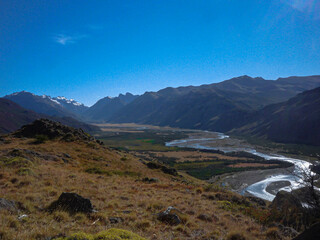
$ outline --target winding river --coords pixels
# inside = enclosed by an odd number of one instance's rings
[[[293,163],[295,167],[292,174],[280,174],[271,176],[263,180],[248,186],[242,190],[242,194],[245,194],[247,192],[255,196],[269,201],[273,200],[275,196],[266,190],[268,186],[272,183],[283,182],[290,182],[291,186],[281,187],[278,191],[282,190],[289,191],[299,188],[302,184],[300,176],[302,176],[303,172],[308,172],[310,167],[311,163],[303,160],[286,157],[281,155],[269,154],[258,152],[254,149],[247,146],[237,146],[236,148],[231,146],[226,146],[219,144],[219,141],[230,137],[221,133],[205,132],[205,135],[202,139],[201,134],[184,139],[176,140],[166,143],[166,146],[186,147],[198,149],[217,150],[227,152],[244,151],[262,157],[267,160],[275,159],[288,162]]]

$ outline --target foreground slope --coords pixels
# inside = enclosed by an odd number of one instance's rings
[[[285,102],[268,106],[250,116],[250,121],[244,126],[238,129],[231,131],[231,133],[247,135],[265,138],[272,141],[288,143],[308,144],[313,145],[320,145],[320,87],[312,90],[301,93]]]
[[[130,122],[155,125],[202,129],[225,132],[242,125],[247,122],[248,114],[261,108],[269,104],[285,101],[299,93],[320,86],[320,76],[298,77],[285,78],[274,81],[261,78],[252,78],[248,76],[243,76],[218,83],[209,85],[203,85],[198,87],[188,86],[190,87],[168,88],[155,92],[147,92],[123,108],[110,118],[110,122],[121,123]]]
[[[100,232],[114,227],[128,230],[148,239],[236,239],[269,239],[272,234],[276,234],[283,239],[289,239],[282,236],[277,228],[268,229],[260,224],[268,218],[269,210],[260,207],[247,199],[216,187],[212,187],[203,182],[184,175],[177,174],[171,175],[159,169],[150,168],[144,162],[126,152],[110,149],[97,143],[86,134],[51,123],[47,132],[56,132],[55,139],[35,144],[32,134],[24,135],[25,130],[18,131],[17,136],[25,136],[29,138],[17,138],[12,135],[2,139],[0,146],[0,197],[3,202],[14,201],[8,208],[0,206],[0,233],[1,239],[51,239],[58,238],[62,239],[76,232],[84,232],[68,239],[88,239]],[[88,214],[80,213],[70,214],[63,210],[47,211],[49,205],[59,197],[62,192],[71,192],[76,193],[90,200],[96,212]],[[178,209],[175,214],[179,216],[180,224],[174,225],[159,220],[158,213],[168,208],[170,205]],[[32,124],[27,127],[29,133],[32,128],[37,126]],[[136,234],[125,233],[133,237],[139,239]],[[70,134],[75,136],[74,141],[70,141]],[[109,230],[115,234],[119,230]]]

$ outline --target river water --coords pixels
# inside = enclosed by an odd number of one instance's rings
[[[225,152],[236,152],[241,151],[248,152],[255,155],[262,157],[267,160],[275,159],[288,162],[293,163],[295,167],[292,174],[280,174],[271,176],[263,180],[250,185],[243,190],[242,193],[243,194],[247,192],[257,197],[270,201],[274,199],[275,195],[270,193],[266,190],[268,186],[272,183],[281,182],[285,181],[290,182],[291,186],[281,187],[278,191],[282,190],[289,191],[302,187],[302,182],[301,177],[304,173],[309,172],[310,167],[311,163],[300,159],[296,159],[274,154],[269,154],[258,152],[254,149],[249,146],[225,146],[225,144],[220,144],[218,143],[230,137],[221,133],[205,132],[203,139],[200,134],[184,139],[176,140],[166,143],[166,146],[186,147],[190,148],[212,150],[219,150]]]

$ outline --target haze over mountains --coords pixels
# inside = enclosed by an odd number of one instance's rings
[[[246,75],[217,83],[207,85],[172,88],[166,88],[156,92],[147,92],[140,96],[128,93],[114,98],[105,97],[89,108],[74,100],[69,100],[63,97],[38,96],[27,92],[15,93],[4,97],[24,107],[37,113],[57,117],[69,117],[88,122],[137,123],[216,131],[223,132],[228,132],[266,138],[274,141],[302,143],[320,145],[319,138],[314,136],[314,131],[318,132],[319,108],[318,104],[320,97],[319,90],[307,91],[320,86],[320,76],[295,77],[281,78],[274,80],[265,80],[261,77],[255,78]]]

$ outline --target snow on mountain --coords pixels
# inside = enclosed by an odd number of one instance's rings
[[[72,104],[76,106],[84,106],[84,104],[80,103],[73,99],[66,99],[68,98],[61,96],[59,96],[55,98],[52,98],[60,103],[64,102],[62,103]]]

